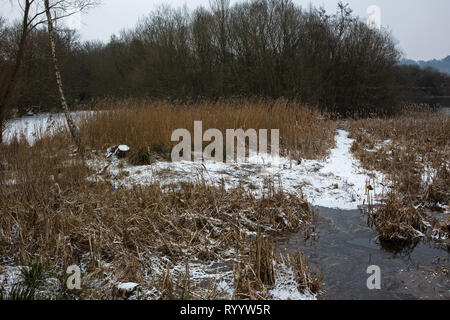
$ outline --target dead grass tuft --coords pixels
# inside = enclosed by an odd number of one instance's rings
[[[290,260],[295,276],[298,286],[300,292],[310,292],[315,294],[319,293],[323,280],[323,276],[318,277],[309,269],[307,261],[305,256],[299,251],[297,251],[292,258],[288,256],[288,260]]]
[[[379,235],[380,241],[398,245],[406,245],[418,240],[423,232],[425,232],[426,227],[423,221],[424,219],[418,210],[414,208],[411,204],[402,200],[392,192],[388,197],[387,201],[382,206],[378,207],[372,217],[372,221],[374,224]]]
[[[251,249],[251,257],[256,275],[256,278],[263,284],[267,286],[273,286],[275,283],[275,277],[274,264],[273,262],[275,253],[274,250],[274,246],[267,237],[265,239],[260,235],[259,235],[256,242],[256,247]]]

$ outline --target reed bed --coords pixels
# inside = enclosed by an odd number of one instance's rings
[[[175,143],[170,141],[172,133],[175,129],[183,128],[189,130],[193,136],[194,121],[202,121],[204,131],[211,128],[219,129],[225,137],[226,129],[267,129],[270,142],[270,129],[279,129],[281,150],[285,154],[292,150],[292,155],[299,158],[314,159],[326,156],[330,147],[334,146],[335,122],[326,119],[317,111],[310,107],[283,99],[273,100],[258,99],[205,101],[190,103],[169,102],[164,100],[136,99],[105,100],[95,103],[96,108],[108,111],[95,113],[93,117],[87,117],[80,125],[82,139],[88,147],[104,150],[111,145],[126,144],[136,151],[140,150],[141,155],[137,154],[133,158],[138,160],[143,157],[148,157],[147,150],[154,151],[166,158]]]
[[[104,298],[109,299],[124,298],[115,288],[116,283],[131,281],[138,283],[143,292],[152,291],[153,295],[142,298],[221,298],[223,293],[213,289],[200,287],[198,283],[190,283],[189,266],[183,276],[173,272],[172,266],[199,263],[208,265],[213,261],[258,267],[257,278],[261,285],[252,287],[250,296],[257,298],[270,296],[260,295],[258,290],[266,292],[273,283],[273,270],[269,272],[273,256],[267,254],[267,243],[259,242],[255,261],[253,253],[257,233],[266,238],[286,232],[304,230],[305,234],[311,231],[315,220],[313,211],[303,199],[269,189],[262,198],[256,198],[241,188],[229,190],[198,184],[179,183],[162,190],[158,184],[142,187],[112,189],[107,182],[90,182],[86,178],[94,173],[85,163],[85,159],[73,154],[67,135],[60,135],[40,139],[32,147],[23,141],[14,141],[9,145],[1,146],[2,164],[0,175],[0,265],[26,265],[41,264],[52,271],[61,284],[53,298]],[[74,264],[82,266],[83,274],[83,290],[79,292],[68,292],[64,287],[67,266]],[[161,271],[160,264],[166,265]]]
[[[394,183],[395,189],[406,196],[416,199],[431,200],[447,204],[450,199],[450,181],[449,177],[450,163],[450,118],[440,113],[424,112],[412,112],[389,119],[367,119],[351,122],[349,126],[350,136],[355,139],[351,150],[362,163],[365,168],[378,170],[387,174]],[[435,193],[426,193],[428,187],[432,187]]]
[[[363,119],[349,123],[350,137],[355,139],[351,150],[365,168],[378,170],[386,174],[392,183],[390,192],[386,192],[386,198],[382,206],[377,209],[375,213],[374,221],[381,238],[388,241],[394,239],[415,240],[418,235],[417,231],[423,231],[423,227],[419,220],[433,217],[426,217],[423,213],[425,208],[429,208],[435,211],[441,211],[443,207],[450,205],[450,118],[440,113],[428,111],[406,111],[402,114],[393,118],[381,119]],[[443,221],[433,221],[432,228],[439,229],[439,225]]]

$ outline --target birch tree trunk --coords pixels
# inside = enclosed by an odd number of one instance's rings
[[[63,89],[63,86],[57,58],[55,45],[53,24],[50,9],[49,0],[44,0],[48,26],[49,39],[52,59],[56,78],[57,87],[59,95],[62,108],[66,118],[69,129],[73,139],[81,153],[83,150],[81,140],[78,130],[71,116],[66,100]]]

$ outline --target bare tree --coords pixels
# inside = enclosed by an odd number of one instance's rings
[[[66,16],[72,14],[77,11],[83,10],[93,5],[95,1],[85,0],[65,0],[55,1],[51,7],[49,0],[44,0],[47,22],[50,46],[52,60],[56,78],[56,82],[61,104],[62,109],[65,115],[70,132],[79,150],[82,152],[82,142],[77,128],[71,116],[64,93],[62,81],[57,58],[55,45],[53,20],[61,19],[61,16]],[[55,15],[53,19],[51,11],[52,9]],[[58,18],[58,12],[60,13]]]
[[[63,77],[65,98],[68,102],[76,97],[93,97],[111,95],[116,97],[141,96],[184,98],[204,98],[256,96],[283,97],[298,99],[305,103],[316,105],[336,115],[363,116],[373,110],[383,112],[393,110],[397,104],[395,64],[398,60],[398,53],[394,39],[385,30],[372,30],[362,21],[353,15],[347,5],[339,3],[336,14],[329,14],[322,8],[303,9],[290,0],[251,0],[230,5],[228,0],[211,0],[210,9],[200,8],[191,13],[180,9],[176,10],[165,7],[152,13],[141,20],[136,28],[112,38],[109,43],[92,46],[86,44],[75,50],[64,52],[58,48],[61,33],[54,33],[58,55],[59,67],[63,73],[74,65],[81,67],[73,70],[67,80]],[[53,66],[39,66],[51,71],[44,76],[37,71],[30,75],[19,73],[20,84],[28,85],[37,78],[45,85],[44,89],[33,87],[33,93],[48,90],[49,78],[53,78]],[[59,15],[64,15],[68,4],[74,6],[72,1],[48,0],[53,28]],[[42,42],[34,41],[31,49],[33,54],[40,50],[48,50],[46,33]],[[44,97],[32,97],[27,101],[43,101]],[[49,100],[53,101],[55,95],[47,95]],[[11,58],[7,68],[12,69]],[[39,0],[43,7],[45,0]],[[31,60],[30,65],[37,64]]]
[[[5,109],[8,104],[11,95],[17,80],[17,76],[22,64],[26,45],[27,39],[31,31],[44,24],[47,22],[47,12],[45,4],[48,4],[48,11],[53,11],[58,13],[52,18],[52,25],[56,21],[98,4],[100,1],[92,0],[56,0],[51,3],[47,1],[43,4],[43,0],[17,0],[17,6],[22,10],[22,22],[20,39],[14,61],[14,65],[7,79],[5,88],[0,96],[0,143],[2,143],[3,131],[3,127],[5,119]]]

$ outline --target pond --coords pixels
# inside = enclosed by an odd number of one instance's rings
[[[285,253],[294,253],[298,248],[309,257],[309,262],[313,270],[324,276],[323,293],[319,295],[318,299],[450,299],[450,276],[447,272],[449,265],[449,252],[445,249],[434,247],[428,244],[420,243],[409,250],[396,253],[383,248],[375,241],[377,234],[367,223],[367,216],[358,210],[342,210],[316,207],[319,217],[316,231],[318,235],[315,239],[305,240],[303,234],[296,234],[279,239],[276,243],[278,252]],[[381,289],[368,290],[366,283],[369,276],[366,271],[369,265],[378,265],[381,270]]]

